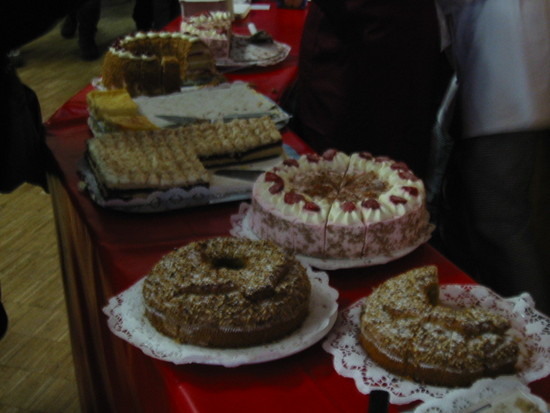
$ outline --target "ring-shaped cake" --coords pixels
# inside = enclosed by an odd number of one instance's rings
[[[153,268],[144,282],[143,291],[146,317],[158,331],[182,343],[211,347],[246,347],[270,342],[285,336],[298,328],[307,316],[311,289],[310,282],[305,269],[296,259],[281,248],[269,242],[227,237],[219,237],[189,244],[164,256]]]

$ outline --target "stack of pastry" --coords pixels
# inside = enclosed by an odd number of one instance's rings
[[[101,135],[88,140],[87,158],[104,198],[129,199],[149,194],[153,191],[174,188],[189,189],[197,185],[208,186],[210,180],[205,165],[237,163],[279,154],[282,150],[281,136],[272,120],[266,117],[262,118],[232,120],[226,124],[222,122],[198,124],[171,129],[157,129],[146,131],[128,131]]]
[[[179,129],[179,133],[189,135],[193,143],[194,148],[201,161],[207,166],[225,165],[252,161],[254,160],[278,156],[282,154],[281,135],[274,123],[268,116],[258,118],[236,119],[227,123],[219,122],[211,123],[207,122],[193,124]]]
[[[166,129],[158,129],[153,132],[141,131],[126,133],[105,134],[89,140],[87,156],[89,164],[95,176],[103,196],[107,199],[112,198],[129,199],[147,195],[153,191],[180,187],[189,188],[199,185],[207,185],[209,180],[207,172],[192,149],[189,149],[188,141],[185,136],[176,134]]]

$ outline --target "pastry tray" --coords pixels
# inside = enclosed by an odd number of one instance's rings
[[[131,213],[156,213],[203,205],[215,204],[250,199],[253,182],[249,180],[222,176],[215,173],[217,169],[209,169],[210,181],[210,187],[197,186],[189,190],[176,188],[151,192],[147,196],[128,199],[105,199],[101,193],[95,176],[86,159],[82,159],[78,165],[78,169],[81,179],[81,186],[87,190],[92,200],[101,207]],[[278,157],[226,167],[221,167],[218,169],[255,170],[267,170],[282,162],[282,157]]]

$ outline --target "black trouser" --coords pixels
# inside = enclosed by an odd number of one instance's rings
[[[154,30],[161,30],[169,23],[180,14],[180,6],[178,0],[136,0],[132,16],[136,25],[137,30],[141,31]]]
[[[4,336],[6,331],[7,331],[8,321],[7,315],[3,306],[2,302],[0,302],[0,339]]]
[[[535,300],[537,309],[550,315],[550,269],[545,262],[544,245],[549,243],[550,221],[544,207],[548,204],[550,191],[548,183],[550,131],[502,134],[464,139],[457,142],[455,155],[456,181],[448,189],[453,196],[448,201],[450,213],[446,221],[454,221],[453,230],[443,231],[446,244],[455,258],[481,283],[508,297],[527,291]]]
[[[36,94],[29,88],[21,82],[6,56],[0,56],[0,96],[2,103],[0,114],[0,123],[2,127],[0,134],[0,193],[8,193],[14,190],[25,181],[34,184],[47,188],[46,177],[46,171],[49,165],[50,156],[45,143],[45,133],[42,123],[40,107]]]
[[[81,4],[70,12],[68,17],[78,23],[78,34],[80,44],[84,43],[94,42],[101,11],[101,0],[85,0],[78,4]]]

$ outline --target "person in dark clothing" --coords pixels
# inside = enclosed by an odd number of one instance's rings
[[[7,314],[2,303],[1,288],[0,291],[0,340],[4,336],[7,330],[8,326],[8,319]]]
[[[296,89],[296,103],[294,127],[299,135],[319,153],[331,147],[347,152],[368,151],[376,155],[384,155],[407,163],[419,177],[425,177],[430,149],[430,138],[436,112],[451,73],[450,66],[441,52],[438,22],[434,2],[430,0],[407,1],[401,0],[345,0],[339,1],[313,0],[304,28],[299,61],[299,74]]]
[[[61,35],[65,38],[73,38],[78,30],[78,41],[82,59],[87,60],[95,60],[101,55],[95,40],[96,33],[101,11],[101,0],[84,0],[79,6],[72,9],[65,18],[61,28]]]
[[[20,0],[16,2],[3,2],[0,6],[0,35],[3,40],[0,44],[0,126],[0,193],[10,193],[25,182],[41,186],[47,192],[46,172],[49,168],[50,158],[45,141],[45,135],[39,103],[36,94],[20,80],[9,56],[10,52],[41,36],[52,28],[74,5],[74,0],[42,1]],[[4,336],[8,327],[8,316],[1,301],[0,292],[0,339]]]
[[[181,13],[179,2],[178,0],[136,0],[135,3],[132,16],[138,31],[161,30]]]
[[[45,2],[28,0],[22,0],[15,2],[3,3],[0,7],[0,35],[3,40],[0,45],[0,123],[2,127],[0,131],[0,193],[9,193],[25,182],[38,185],[47,190],[46,177],[49,155],[45,142],[45,133],[42,122],[40,107],[36,94],[27,86],[21,82],[8,56],[10,51],[17,49],[47,32],[74,6],[75,2],[71,0]]]

